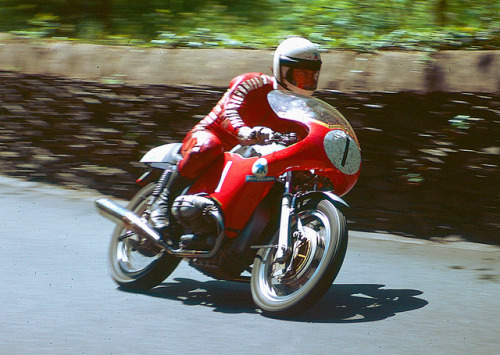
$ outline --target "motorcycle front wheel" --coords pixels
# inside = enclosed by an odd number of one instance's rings
[[[111,278],[122,288],[131,291],[139,292],[148,290],[158,285],[170,275],[175,270],[181,259],[168,254],[153,246],[149,245],[135,233],[128,231],[123,227],[118,224],[113,233],[109,249],[108,260],[108,266]],[[155,184],[150,184],[139,191],[128,204],[127,208],[140,217],[147,207],[149,199],[155,188]]]
[[[294,240],[294,251],[287,263],[286,272],[276,272],[276,248],[261,248],[255,257],[252,271],[251,284],[252,296],[256,305],[269,315],[282,316],[289,316],[298,314],[309,308],[321,298],[331,285],[339,272],[344,259],[347,247],[348,233],[344,215],[329,200],[322,200],[318,203],[309,203],[297,211],[297,216],[303,227],[304,232],[300,239]],[[270,244],[277,244],[278,234],[277,232]],[[297,230],[297,221],[294,221],[291,227],[293,231]]]

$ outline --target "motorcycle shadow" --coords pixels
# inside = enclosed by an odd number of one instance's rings
[[[280,317],[278,319],[302,322],[331,323],[356,323],[377,321],[392,317],[399,313],[415,310],[423,307],[429,304],[426,300],[416,297],[424,293],[420,291],[409,289],[386,289],[384,285],[374,284],[333,284],[328,291],[313,307],[301,314],[291,317]],[[229,313],[262,313],[254,305],[248,284],[242,283],[213,280],[207,281],[200,281],[182,278],[176,278],[171,282],[164,283],[151,290],[142,293],[149,296],[179,301],[188,306],[203,306],[213,308],[214,312]]]
[[[422,291],[410,289],[385,289],[386,285],[374,284],[333,284],[327,292],[312,308],[298,316],[293,320],[297,321],[323,323],[357,323],[378,321],[392,317],[399,313],[411,311],[422,308],[428,304],[428,301],[417,297],[423,294]]]

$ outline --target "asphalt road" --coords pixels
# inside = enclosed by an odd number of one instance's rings
[[[161,285],[147,294],[137,294],[120,291],[108,276],[106,261],[108,239],[113,225],[95,212],[92,202],[98,195],[0,177],[0,354],[153,354],[378,354],[498,354],[500,350],[500,248],[468,243],[438,243],[398,238],[381,234],[352,233],[345,263],[337,279],[323,299],[308,312],[294,319],[284,320],[265,317],[256,310],[247,284],[218,281],[205,277],[184,263]]]

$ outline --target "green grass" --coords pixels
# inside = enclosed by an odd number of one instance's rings
[[[0,0],[0,31],[31,37],[64,39],[96,43],[143,46],[206,48],[237,48],[266,49],[273,48],[284,38],[290,35],[301,35],[317,43],[324,49],[346,49],[362,51],[387,50],[410,50],[431,51],[445,49],[500,49],[500,1],[482,0],[471,1],[465,0],[330,0],[221,0],[217,1],[197,0]]]

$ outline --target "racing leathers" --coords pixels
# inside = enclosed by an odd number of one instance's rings
[[[300,136],[304,135],[296,131],[302,128],[295,123],[293,123],[279,118],[272,110],[267,100],[267,94],[271,91],[277,89],[278,85],[275,78],[261,73],[247,73],[234,78],[225,94],[209,114],[196,125],[187,135],[183,141],[181,152],[183,158],[178,166],[180,174],[184,177],[190,179],[196,178],[206,169],[225,151],[229,150],[240,143],[245,144],[252,138],[247,135],[251,128],[258,127],[267,127],[274,131],[283,132],[295,132]]]
[[[266,129],[283,133],[290,132],[295,132],[299,138],[306,135],[304,128],[296,123],[281,119],[276,115],[268,103],[267,96],[269,92],[278,88],[276,78],[260,73],[247,73],[234,78],[226,92],[209,114],[193,127],[183,140],[181,151],[182,159],[178,164],[178,170],[173,173],[161,194],[152,207],[151,221],[162,234],[169,233],[169,206],[181,189],[188,185],[190,181],[197,178],[208,168],[226,151],[239,144],[250,144],[260,140],[255,133],[260,133]]]

